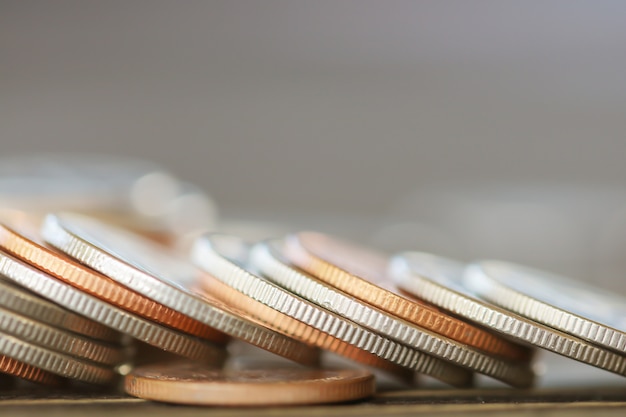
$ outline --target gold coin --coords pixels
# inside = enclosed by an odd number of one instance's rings
[[[300,368],[244,370],[230,371],[199,367],[196,363],[184,363],[156,365],[137,368],[125,378],[125,389],[128,394],[149,400],[194,405],[238,406],[258,406],[332,403],[358,400],[371,396],[375,391],[374,376],[365,370],[316,370]]]

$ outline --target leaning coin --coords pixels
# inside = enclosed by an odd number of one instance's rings
[[[370,365],[381,367],[380,363],[372,362],[372,356],[381,358],[396,365],[433,376],[453,385],[465,385],[471,378],[471,373],[397,342],[362,327],[343,317],[311,303],[250,272],[240,265],[242,260],[246,258],[247,246],[237,237],[225,235],[208,235],[197,240],[192,251],[192,259],[210,274],[201,277],[201,284],[213,294],[243,308],[278,329],[322,348]],[[445,372],[439,372],[446,367]]]
[[[0,250],[0,275],[66,308],[114,329],[165,350],[170,351],[189,358],[220,363],[224,360],[225,353],[222,349],[196,338],[162,326],[127,312],[80,291],[33,267],[5,253]]]
[[[245,341],[277,354],[305,364],[316,364],[319,358],[317,350],[293,339],[249,320],[206,297],[194,290],[195,278],[200,271],[185,259],[177,257],[174,253],[145,239],[123,230],[108,226],[86,216],[68,215],[48,215],[43,226],[42,235],[47,242],[68,255],[120,283],[166,306],[227,334]]]
[[[388,258],[382,254],[330,236],[312,232],[302,232],[286,238],[285,254],[288,260],[320,280],[341,290],[348,294],[391,314],[431,331],[490,354],[513,360],[526,360],[530,357],[528,349],[478,327],[456,318],[418,300],[406,298],[386,276],[387,270]]]
[[[128,394],[150,400],[173,403],[193,405],[233,406],[237,407],[318,404],[351,401],[367,398],[375,393],[374,377],[364,370],[316,370],[291,368],[285,369],[233,370],[220,370],[199,367],[192,363],[173,364],[145,366],[136,369],[125,378],[125,389]]]
[[[477,293],[464,284],[464,274],[466,270],[466,264],[427,253],[405,252],[394,257],[390,265],[390,274],[403,290],[442,308],[523,343],[542,348],[569,358],[622,375],[626,375],[626,357],[589,343],[581,339],[546,326],[478,298]]]
[[[0,355],[0,373],[2,373],[40,384],[52,386],[59,386],[65,383],[64,379],[54,374],[16,360],[8,356]]]
[[[615,350],[622,354],[626,353],[626,298],[562,276],[510,263],[498,261],[482,261],[475,264],[468,269],[466,284],[472,288],[482,297],[498,305],[528,318],[597,344],[603,347]]]
[[[124,360],[126,355],[121,347],[109,346],[81,336],[44,324],[2,308],[0,308],[0,332],[14,336],[24,341],[58,352],[104,365],[113,366],[118,364]]]
[[[4,355],[27,364],[64,377],[79,380],[83,382],[98,384],[106,384],[110,383],[115,379],[116,375],[112,369],[99,366],[38,346],[23,341],[15,337],[0,332],[0,355]]]
[[[514,386],[526,387],[531,385],[534,377],[529,362],[515,363],[491,356],[470,347],[416,326],[386,313],[345,294],[287,265],[282,253],[282,241],[270,241],[257,244],[251,251],[251,263],[257,268],[270,280],[314,303],[392,339],[416,348],[424,352],[474,371],[493,377]]]
[[[37,242],[35,236],[26,237],[24,231],[19,232],[10,227],[0,223],[0,248],[14,256],[83,291],[111,304],[142,317],[173,328],[216,343],[223,344],[229,339],[223,334],[205,325],[129,289],[103,275],[72,260],[63,254],[52,250]]]

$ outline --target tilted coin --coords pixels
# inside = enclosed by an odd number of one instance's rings
[[[257,268],[270,280],[314,303],[388,337],[432,355],[515,386],[526,387],[531,385],[534,377],[528,362],[516,363],[499,359],[460,343],[423,329],[386,313],[345,294],[287,265],[286,261],[282,254],[282,241],[270,241],[257,244],[251,251],[251,263]]]
[[[380,363],[372,362],[371,356],[378,357],[394,364],[436,377],[453,385],[465,385],[471,380],[471,373],[409,347],[391,340],[354,323],[347,319],[317,306],[250,272],[240,265],[240,256],[246,254],[246,245],[236,237],[224,235],[210,235],[197,239],[192,252],[192,259],[200,266],[212,275],[201,276],[201,284],[215,295],[229,299],[230,303],[237,304],[281,331],[291,334],[317,346],[368,364],[381,367]],[[218,285],[217,280],[222,282],[223,286]]]
[[[225,357],[224,350],[202,340],[165,327],[144,319],[120,309],[87,294],[5,253],[0,250],[0,275],[23,287],[64,307],[114,329],[165,350],[194,359],[220,363]]]
[[[526,360],[530,357],[528,349],[478,327],[456,318],[418,300],[408,298],[401,294],[387,276],[388,258],[380,253],[323,234],[311,232],[302,232],[287,237],[285,251],[288,260],[317,278],[351,295],[382,310],[433,332],[491,354],[514,360]]]
[[[473,289],[482,297],[500,306],[536,321],[597,344],[603,347],[616,350],[622,354],[626,353],[626,297],[604,291],[590,285],[551,273],[510,263],[498,261],[482,261],[473,265],[468,271],[466,284]]]
[[[8,356],[0,355],[0,372],[9,375],[33,382],[51,386],[59,386],[64,384],[65,380],[62,378],[54,374],[16,360]]]
[[[72,356],[110,366],[118,364],[124,360],[126,355],[121,347],[108,346],[102,343],[44,324],[2,308],[0,308],[0,332],[14,336],[26,342],[40,346]]]
[[[315,364],[319,361],[318,350],[249,320],[194,290],[196,276],[200,271],[186,260],[178,257],[172,252],[149,241],[120,229],[103,225],[95,220],[75,215],[48,215],[44,223],[42,233],[46,241],[63,252],[116,281],[138,292],[143,295],[231,336],[238,338],[272,352],[304,364]]]
[[[23,231],[19,232],[8,226],[0,223],[0,248],[14,256],[85,292],[123,309],[142,317],[213,342],[223,344],[227,342],[228,338],[216,330],[135,292],[125,287],[105,276],[72,260],[63,254],[48,248],[36,241],[36,237],[26,237]]]
[[[219,370],[199,367],[194,363],[179,364],[154,365],[137,368],[125,378],[125,389],[128,394],[151,400],[181,404],[227,406],[263,406],[316,404],[352,401],[372,396],[375,392],[374,377],[364,370],[321,370],[301,369]]]
[[[390,265],[390,274],[402,289],[442,308],[519,341],[622,375],[626,375],[626,357],[589,343],[579,338],[546,326],[478,298],[477,293],[464,284],[464,275],[466,271],[466,264],[431,254],[415,252],[407,252],[395,256]]]

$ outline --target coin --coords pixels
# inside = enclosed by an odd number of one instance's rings
[[[528,360],[528,349],[487,331],[460,320],[420,301],[403,296],[386,276],[388,259],[384,255],[323,234],[311,232],[303,232],[286,237],[285,255],[291,262],[322,281],[382,310],[433,332],[491,354],[514,360]]]
[[[107,277],[70,259],[65,255],[50,249],[37,242],[36,237],[26,237],[23,231],[17,231],[5,225],[0,222],[0,248],[14,256],[83,291],[109,303],[142,317],[173,328],[211,341],[220,344],[226,343],[228,339],[225,335],[216,330],[135,292],[121,285]]]
[[[464,274],[466,270],[466,264],[431,254],[414,252],[405,252],[394,257],[390,264],[390,274],[402,289],[442,308],[521,342],[548,350],[575,360],[622,375],[626,375],[626,357],[596,346],[578,338],[528,319],[515,313],[479,299],[477,293],[466,286],[464,282]]]
[[[46,241],[69,256],[143,295],[229,335],[298,362],[313,365],[319,361],[318,350],[249,320],[225,306],[206,297],[194,290],[195,278],[200,271],[189,262],[178,257],[172,252],[147,240],[120,229],[103,225],[95,220],[76,215],[48,215],[44,223],[42,233]]]
[[[384,368],[390,363],[431,375],[453,385],[466,385],[471,379],[471,373],[425,354],[413,348],[396,342],[355,324],[351,321],[317,306],[248,271],[240,265],[240,256],[247,257],[247,247],[238,237],[223,235],[210,235],[197,239],[192,251],[192,259],[200,266],[212,275],[202,275],[201,283],[210,293],[232,304],[237,305],[279,330],[307,342],[366,364]]]
[[[528,318],[597,344],[603,347],[615,350],[622,354],[626,353],[626,298],[562,276],[510,263],[498,261],[481,261],[472,266],[468,271],[466,284],[472,288],[482,297],[498,305]]]
[[[13,376],[21,378],[29,381],[51,386],[59,386],[64,384],[65,380],[54,374],[29,365],[4,355],[0,355],[0,372]]]
[[[85,293],[5,253],[0,250],[0,275],[66,308],[114,329],[165,350],[170,351],[189,358],[220,363],[224,358],[225,354],[223,350],[209,343],[196,338],[143,319],[133,314],[117,308]]]
[[[251,250],[251,261],[268,279],[318,305],[399,342],[416,348],[424,352],[474,371],[490,376],[512,385],[520,387],[531,386],[534,376],[528,362],[516,363],[499,359],[447,338],[420,328],[377,309],[343,293],[287,265],[281,250],[282,242],[275,240],[258,244]]]
[[[128,394],[142,398],[156,401],[194,405],[234,406],[238,407],[317,404],[351,401],[367,398],[375,393],[374,377],[364,370],[340,370],[280,369],[240,370],[232,371],[198,367],[194,363],[179,364],[155,365],[138,368],[125,378],[125,389]]]

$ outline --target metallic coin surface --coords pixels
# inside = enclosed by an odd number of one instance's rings
[[[92,361],[103,365],[112,366],[117,365],[125,359],[125,353],[122,347],[110,346],[36,321],[0,307],[0,332],[14,336],[26,342],[82,359]]]
[[[528,318],[597,344],[603,347],[616,350],[622,354],[626,353],[626,297],[604,291],[590,285],[550,273],[510,263],[498,261],[481,261],[468,268],[465,283],[482,297],[498,305]]]
[[[221,344],[227,343],[228,337],[212,328],[192,319],[125,287],[103,275],[74,261],[65,255],[50,249],[37,242],[36,237],[27,237],[24,232],[15,230],[5,225],[0,222],[0,248],[14,256],[87,293],[139,316],[210,341]]]
[[[204,296],[194,289],[196,277],[200,271],[189,262],[162,247],[123,230],[103,225],[96,220],[74,215],[48,215],[43,226],[42,235],[46,241],[61,251],[116,281],[152,299],[218,330],[274,353],[305,364],[315,364],[319,361],[318,350],[243,317],[231,309]]]
[[[303,232],[288,236],[286,240],[285,253],[289,261],[322,281],[382,310],[426,329],[494,355],[513,360],[528,360],[528,350],[499,336],[451,316],[436,308],[414,299],[406,298],[386,276],[388,259],[384,255],[329,236],[313,232]]]
[[[431,254],[415,252],[405,252],[394,257],[390,264],[390,274],[403,290],[442,308],[519,341],[622,375],[626,375],[626,357],[589,343],[579,338],[546,326],[478,298],[478,294],[464,285],[464,275],[466,271],[466,264]]]
[[[4,355],[0,355],[0,372],[5,374],[24,379],[29,381],[51,386],[59,386],[64,384],[65,380],[54,374],[29,365]]]
[[[282,241],[270,241],[257,244],[251,251],[251,263],[268,279],[320,306],[349,319],[380,334],[439,358],[495,378],[515,386],[524,387],[530,386],[534,378],[529,362],[515,363],[499,359],[447,338],[420,328],[386,313],[345,294],[319,281],[312,277],[290,267],[282,254]]]
[[[202,276],[201,283],[210,293],[230,303],[235,304],[280,330],[322,348],[369,365],[385,368],[390,363],[436,377],[454,385],[465,385],[471,380],[471,373],[423,353],[413,348],[396,342],[360,326],[345,318],[317,306],[250,272],[240,265],[247,256],[247,245],[236,237],[224,235],[208,235],[197,240],[192,251],[192,259],[200,266],[211,274]],[[381,364],[381,358],[386,361]]]
[[[202,340],[162,326],[115,307],[83,292],[5,253],[0,250],[0,275],[25,288],[66,308],[91,319],[157,347],[193,359],[208,361],[222,362],[225,356],[224,350]]]
[[[150,400],[191,405],[244,406],[294,405],[332,403],[358,400],[372,396],[375,392],[374,378],[369,372],[362,370],[321,370],[299,369],[220,370],[199,367],[194,363],[144,366],[135,370],[125,378],[125,389],[128,394]]]

